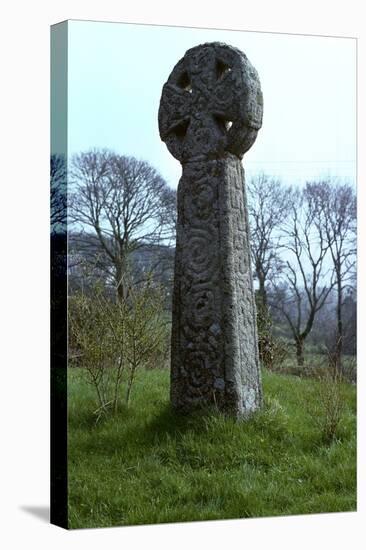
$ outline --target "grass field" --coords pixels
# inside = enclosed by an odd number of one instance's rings
[[[263,380],[266,403],[264,409],[247,422],[238,422],[215,412],[208,416],[178,417],[169,409],[169,370],[140,371],[134,387],[130,408],[96,423],[93,411],[96,407],[93,390],[86,382],[81,369],[69,369],[69,528],[95,527],[182,521],[269,516],[326,512],[351,511],[356,509],[356,387],[346,384],[340,387],[345,406],[335,441],[325,443],[313,417],[319,405],[317,380],[264,372]]]

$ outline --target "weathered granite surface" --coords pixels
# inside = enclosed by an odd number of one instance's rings
[[[171,374],[171,399],[174,407],[184,412],[210,404],[238,416],[247,416],[261,405],[262,394],[258,352],[255,305],[250,259],[249,232],[243,167],[240,159],[253,143],[261,126],[263,101],[258,75],[243,53],[236,49],[221,43],[209,43],[190,49],[174,68],[163,89],[159,112],[159,128],[161,137],[174,157],[182,163],[183,171],[178,188],[178,216],[173,307]]]

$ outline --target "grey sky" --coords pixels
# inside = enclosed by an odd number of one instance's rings
[[[253,147],[245,156],[243,161],[248,176],[261,171],[280,177],[288,183],[300,184],[309,179],[330,175],[355,181],[356,173],[356,41],[352,39],[230,31],[224,31],[95,22],[70,21],[69,26],[69,86],[68,107],[69,155],[94,147],[106,147],[125,155],[131,155],[149,162],[163,175],[171,186],[177,186],[181,171],[179,163],[170,155],[158,134],[157,115],[162,87],[173,67],[189,47],[208,41],[222,41],[237,47],[246,54],[259,73],[264,97],[264,111],[263,126]]]

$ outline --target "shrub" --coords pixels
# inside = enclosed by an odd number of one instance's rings
[[[167,338],[166,339],[167,325],[163,315],[163,297],[160,288],[148,283],[135,288],[130,288],[128,298],[123,301],[110,299],[101,285],[96,284],[88,294],[80,292],[69,298],[69,338],[70,364],[84,368],[89,381],[95,389],[99,406],[95,412],[99,417],[110,409],[117,413],[122,383],[126,382],[125,403],[129,404],[131,393],[137,370],[141,367],[151,365],[152,361],[160,362],[166,352]]]
[[[151,366],[152,361],[158,362],[162,361],[165,354],[165,348],[167,344],[167,325],[163,313],[163,295],[160,288],[149,284],[149,283],[139,288],[131,288],[129,294],[129,299],[125,315],[125,338],[126,342],[125,351],[126,364],[128,372],[126,396],[126,404],[129,404],[132,387],[136,374],[137,369],[143,366]]]
[[[257,296],[257,317],[258,339],[259,354],[260,360],[263,366],[270,370],[276,370],[281,367],[281,366],[289,354],[289,349],[287,343],[280,338],[276,338],[273,334],[272,325],[273,325],[269,310],[267,305],[263,304],[262,300]]]
[[[321,378],[319,377],[315,386],[315,402],[318,404],[309,411],[315,425],[320,432],[323,440],[327,443],[331,442],[336,438],[338,430],[344,411],[344,399],[342,393],[341,377],[330,368],[324,368]]]
[[[258,429],[265,432],[268,436],[269,433],[274,439],[283,439],[288,436],[289,424],[288,416],[285,410],[278,400],[272,397],[266,396],[264,402],[264,406],[253,419],[254,423]]]
[[[98,417],[109,408],[117,409],[119,391],[124,367],[123,354],[124,350],[123,325],[124,316],[121,312],[119,306],[108,300],[101,285],[95,285],[90,295],[79,292],[69,298],[68,312],[69,316],[69,350],[70,364],[76,366],[84,368],[88,379],[96,391],[99,408],[95,411]]]

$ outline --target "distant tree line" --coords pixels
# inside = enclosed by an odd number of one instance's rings
[[[312,341],[320,344],[319,333],[332,358],[335,370],[341,371],[342,365],[342,355],[344,351],[355,352],[356,326],[356,197],[354,188],[351,184],[330,180],[307,182],[303,189],[284,185],[279,181],[263,173],[248,181],[249,208],[253,265],[255,278],[258,282],[257,301],[259,311],[270,315],[278,329],[281,324],[287,327],[286,335],[290,335],[294,343],[298,365],[304,365],[304,347],[314,331],[314,326],[319,328]]]
[[[119,301],[127,300],[130,283],[138,284],[142,278],[158,269],[172,245],[175,233],[176,194],[154,168],[144,161],[113,153],[107,150],[93,150],[73,156],[70,171],[69,217],[72,234],[71,245],[72,263],[74,267],[78,257],[104,275],[106,281],[114,286]]]

